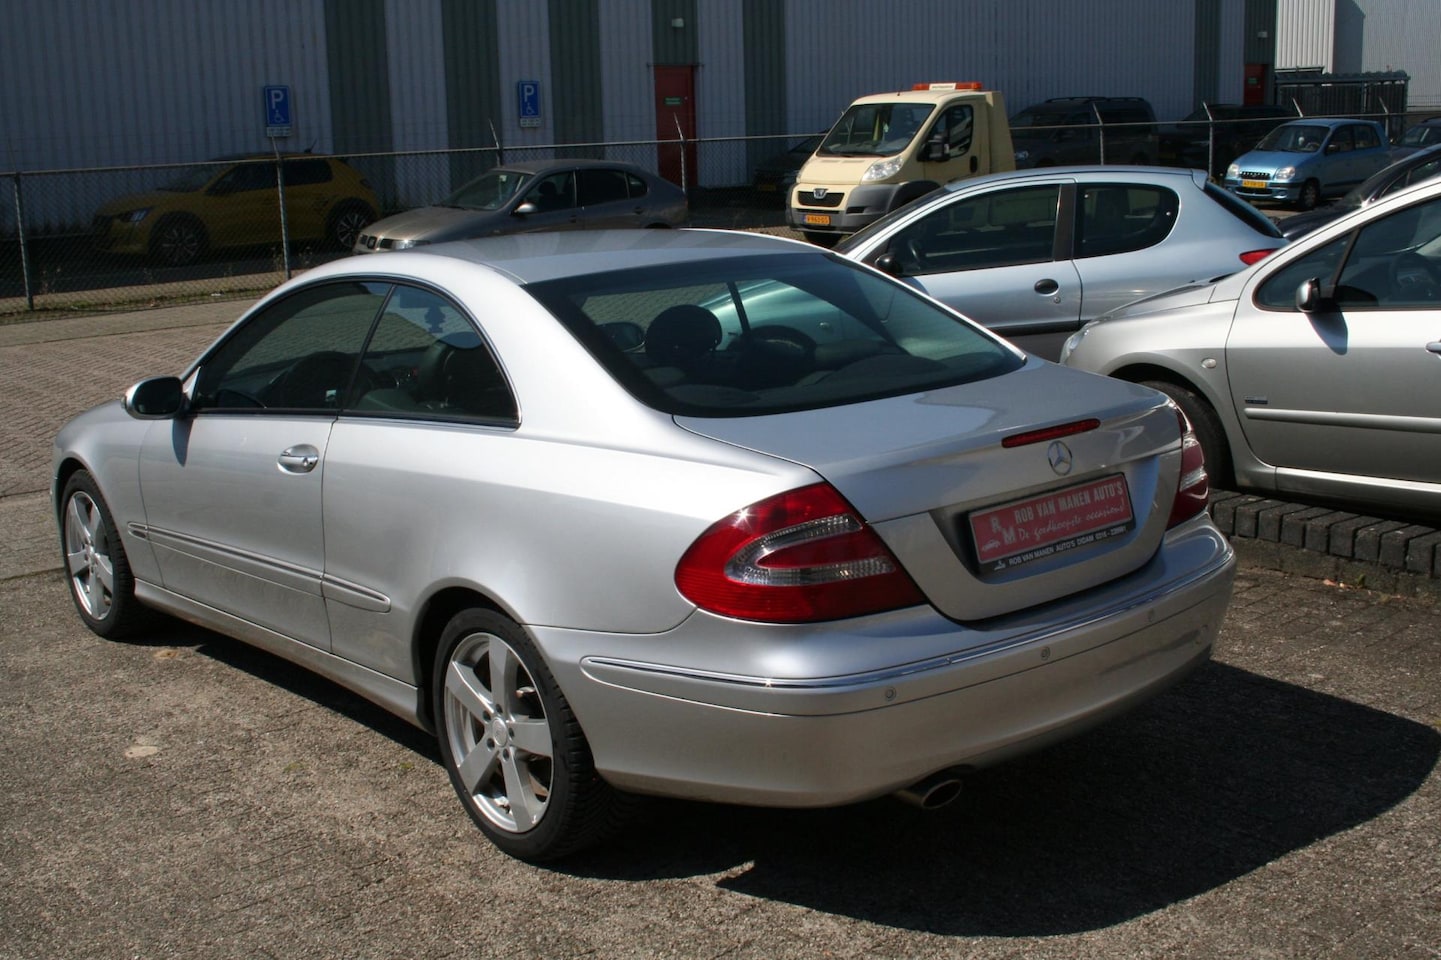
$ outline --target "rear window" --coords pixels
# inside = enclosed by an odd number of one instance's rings
[[[1208,181],[1204,187],[1205,193],[1220,206],[1262,236],[1277,238],[1283,236],[1276,224],[1250,204]]]
[[[1024,358],[975,326],[895,282],[836,257],[820,254],[715,259],[683,265],[610,272],[529,285],[526,289],[555,315],[615,378],[643,403],[665,412],[700,417],[731,417],[828,407],[955,385],[997,376],[1023,366]]]

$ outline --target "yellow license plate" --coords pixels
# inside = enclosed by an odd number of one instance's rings
[[[1268,187],[1268,182],[1264,180],[1242,180],[1242,187],[1248,189],[1264,190]]]
[[[804,222],[809,225],[828,226],[832,223],[830,215],[818,214],[804,214]]]

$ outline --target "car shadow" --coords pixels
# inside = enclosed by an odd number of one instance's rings
[[[630,881],[721,873],[718,885],[735,892],[903,929],[954,936],[1047,936],[1101,929],[1205,893],[1313,843],[1373,819],[1405,800],[1427,780],[1441,755],[1441,733],[1397,716],[1214,662],[1163,697],[1080,738],[972,776],[958,802],[935,813],[922,812],[890,799],[823,811],[778,811],[679,803],[655,804],[643,831],[562,866],[576,875]],[[857,745],[856,763],[865,763],[865,750],[885,747]]]
[[[889,798],[834,809],[780,810],[649,799],[621,837],[548,868],[575,877],[625,882],[718,875],[719,888],[900,929],[952,936],[1039,937],[1103,929],[1205,893],[1321,840],[1377,818],[1410,797],[1431,775],[1441,757],[1441,733],[1428,725],[1213,661],[1157,700],[1073,740],[970,776],[958,802],[928,813]],[[182,624],[154,640],[197,645],[198,652],[344,715],[439,765],[434,738],[334,683],[243,643]],[[856,745],[856,763],[885,744]]]

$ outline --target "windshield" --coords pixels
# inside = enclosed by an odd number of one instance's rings
[[[1021,367],[1025,359],[976,326],[893,281],[830,254],[734,257],[582,276],[527,286],[615,378],[641,402],[667,413],[703,417],[734,417],[830,407],[987,379]]]
[[[1441,142],[1441,125],[1419,125],[1408,129],[1398,143],[1402,146],[1419,147]]]
[[[932,104],[920,103],[888,102],[855,104],[850,107],[828,134],[817,151],[818,155],[835,156],[889,156],[901,152],[923,126],[934,108]]]
[[[1329,129],[1325,126],[1305,124],[1285,124],[1270,131],[1258,144],[1256,149],[1262,151],[1309,153],[1319,150],[1327,135]]]
[[[533,176],[528,173],[497,168],[489,171],[478,178],[463,185],[442,202],[441,206],[487,211],[498,210],[508,203]]]

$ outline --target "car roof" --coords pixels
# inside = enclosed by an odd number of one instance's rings
[[[389,275],[423,278],[441,269],[440,260],[487,267],[506,275],[520,285],[621,269],[690,263],[702,259],[755,256],[826,255],[818,247],[800,241],[741,231],[690,229],[666,230],[621,229],[522,233],[440,243],[411,250],[387,252],[382,256],[346,258],[311,269],[304,275],[311,279],[356,275]]]
[[[1047,181],[1059,178],[1069,178],[1084,182],[1113,182],[1119,179],[1144,183],[1165,183],[1184,179],[1200,186],[1207,180],[1204,172],[1187,168],[1165,168],[1152,166],[1091,164],[1087,165],[1055,166],[1007,171],[976,177],[965,177],[950,181],[940,189],[954,193],[992,184],[1021,183],[1029,181]]]
[[[1334,128],[1342,125],[1353,124],[1363,124],[1375,126],[1380,126],[1376,121],[1358,118],[1315,118],[1299,117],[1278,126],[1279,127],[1307,125],[1315,126],[1319,125]]]

